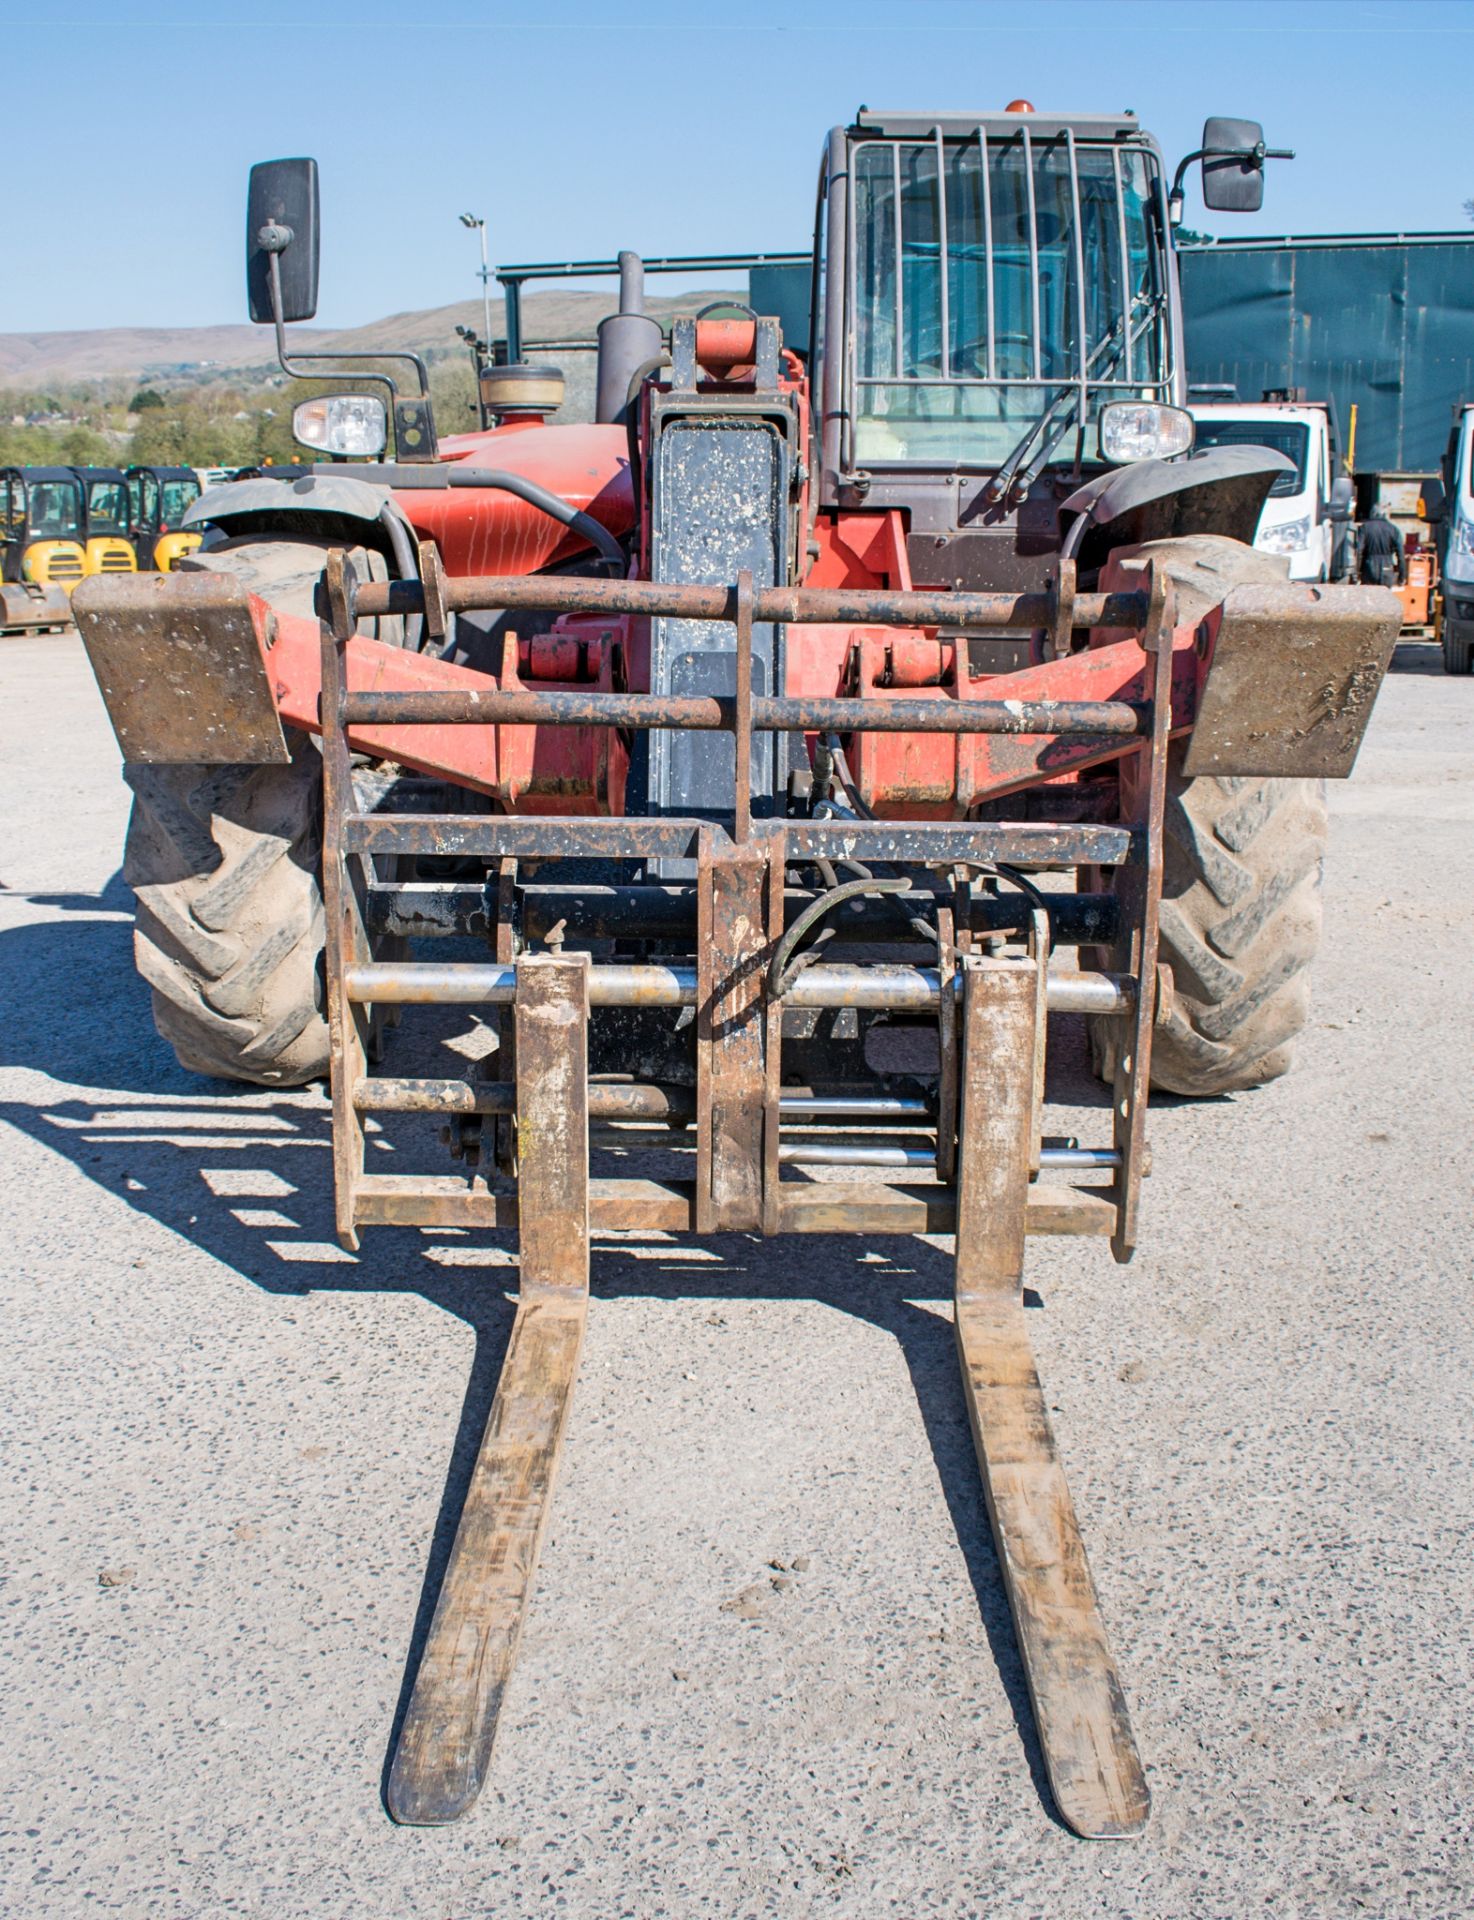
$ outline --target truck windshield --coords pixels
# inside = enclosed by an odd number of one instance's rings
[[[1083,388],[1082,424],[1093,419],[1104,399],[1168,396],[1164,267],[1150,214],[1156,159],[1146,147],[1078,144],[1066,131],[1047,139],[980,131],[968,140],[865,141],[854,148],[851,307],[855,321],[854,457],[857,463],[916,462],[999,466],[1028,427],[1068,388]],[[1076,436],[1069,434],[1054,457],[1073,461]]]
[[[61,481],[32,482],[28,489],[29,537],[33,539],[79,538],[81,533],[80,495],[76,485]]]
[[[1291,497],[1305,490],[1307,482],[1309,427],[1303,423],[1272,421],[1228,420],[1199,420],[1196,425],[1194,446],[1199,451],[1214,447],[1245,446],[1264,447],[1284,455],[1294,463],[1295,472],[1278,474],[1270,487],[1270,497]]]

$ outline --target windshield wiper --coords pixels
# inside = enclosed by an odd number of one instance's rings
[[[1061,390],[1010,453],[985,490],[986,499],[1012,504],[1025,496],[1061,440],[1077,420],[1085,389],[1075,380],[1060,384]],[[1123,314],[1097,344],[1086,363],[1086,379],[1103,380],[1111,376],[1123,356],[1132,316]],[[1165,295],[1160,292],[1150,295],[1137,294],[1133,307],[1144,302],[1147,308],[1138,325],[1128,334],[1133,348],[1165,307]],[[1039,434],[1045,435],[1038,453],[1021,474],[1019,470]],[[1104,365],[1097,372],[1096,363],[1110,349]]]

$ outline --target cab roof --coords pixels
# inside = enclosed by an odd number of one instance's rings
[[[17,466],[5,470],[19,475],[25,483],[42,482],[65,482],[74,486],[78,483],[79,475],[75,469],[64,467],[36,466]]]
[[[882,137],[930,138],[939,131],[943,138],[974,138],[981,130],[990,137],[1005,137],[1025,129],[1032,135],[1047,140],[1068,129],[1081,139],[1116,140],[1143,136],[1142,126],[1134,114],[1098,115],[1032,111],[1011,113],[1006,111],[967,113],[860,109],[855,118],[854,129]]]

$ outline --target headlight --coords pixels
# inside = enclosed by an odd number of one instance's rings
[[[1195,429],[1191,415],[1184,410],[1154,403],[1120,401],[1103,406],[1100,415],[1100,454],[1105,461],[1120,464],[1151,458],[1165,458],[1189,452],[1193,442]]]
[[[1308,515],[1272,527],[1263,529],[1256,538],[1255,545],[1262,551],[1285,554],[1297,552],[1306,548],[1310,543],[1312,520]]]
[[[376,455],[385,447],[387,427],[385,406],[378,398],[355,395],[339,395],[308,400],[294,407],[292,419],[293,437],[303,446],[333,454],[364,457]]]
[[[1462,554],[1474,557],[1474,522],[1461,518],[1456,522],[1450,544],[1453,550]]]

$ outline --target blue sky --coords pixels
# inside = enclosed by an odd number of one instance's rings
[[[242,238],[245,172],[259,158],[314,152],[323,178],[322,324],[348,325],[475,294],[476,240],[456,222],[463,208],[486,216],[494,260],[807,246],[822,135],[861,105],[961,110],[1001,107],[1020,94],[1050,109],[1137,112],[1172,160],[1197,144],[1205,114],[1252,116],[1300,157],[1271,171],[1264,213],[1214,229],[1277,233],[1466,227],[1461,203],[1474,195],[1474,0],[789,0],[701,6],[669,0],[324,1],[49,0],[44,8],[0,0],[5,79],[0,139],[8,190],[0,207],[0,331],[243,320]]]

